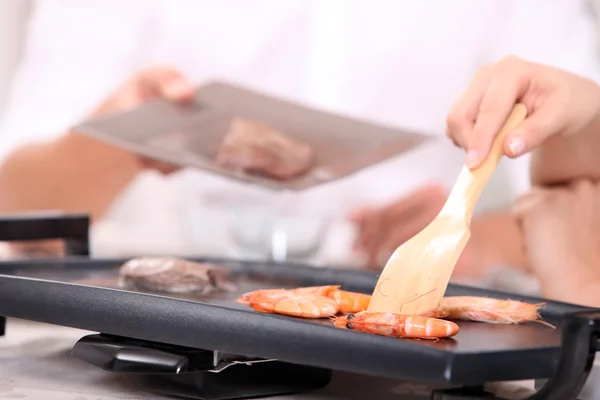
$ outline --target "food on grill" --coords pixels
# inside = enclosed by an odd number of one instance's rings
[[[276,290],[272,291],[267,290],[262,293],[256,293],[248,298],[249,304],[254,310],[261,312],[273,313],[305,318],[319,318],[330,317],[338,313],[339,307],[335,300],[325,296],[316,294],[308,293],[301,294],[290,292]]]
[[[473,321],[498,324],[515,324],[529,322],[538,322],[553,327],[555,327],[541,320],[539,309],[545,305],[545,303],[540,303],[534,304],[513,300],[505,300],[492,298],[471,296],[449,296],[442,299],[440,303],[439,309],[446,313],[448,319]]]
[[[278,180],[290,180],[305,174],[312,168],[315,158],[313,149],[307,144],[292,138],[276,130],[265,124],[243,118],[236,118],[232,122],[228,131],[224,138],[216,158],[216,163],[225,169],[244,172],[250,174],[263,176]]]
[[[538,322],[554,328],[554,326],[542,320],[539,311],[543,303],[532,304],[520,301],[468,296],[444,297],[439,307],[426,315],[407,315],[391,313],[372,313],[367,311],[370,299],[369,295],[339,290],[340,286],[331,285],[329,286],[306,287],[291,289],[274,289],[258,290],[244,294],[237,302],[251,306],[255,311],[307,318],[332,318],[335,327],[394,337],[429,339],[439,339],[455,336],[459,331],[458,325],[448,320],[464,320],[498,324],[515,324],[529,322]],[[347,315],[334,317],[339,314]]]
[[[454,336],[459,332],[459,328],[457,324],[453,322],[441,319],[415,315],[415,316],[390,313],[370,312],[363,311],[335,318],[333,319],[335,327],[346,329],[398,338],[430,339],[435,340]]]
[[[189,261],[182,259],[163,257],[146,257],[131,259],[121,266],[119,273],[119,286],[128,289],[172,293],[192,293],[204,295],[221,291],[230,291],[235,289],[233,285],[227,281],[229,277],[229,271],[225,268],[210,264]]]
[[[331,317],[339,312],[344,313],[363,311],[368,307],[370,296],[363,294],[340,290],[338,286],[328,286],[308,287],[292,289],[276,289],[258,290],[244,294],[237,302],[248,305],[257,311],[281,314],[307,318],[318,318]]]

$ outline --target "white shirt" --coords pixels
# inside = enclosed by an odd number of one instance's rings
[[[0,128],[0,160],[17,146],[34,141],[52,139],[83,118],[122,81],[142,67],[157,63],[174,65],[198,85],[212,79],[224,79],[319,108],[440,136],[440,140],[333,184],[301,194],[304,204],[312,204],[319,212],[338,211],[362,203],[387,203],[433,179],[451,187],[464,161],[464,154],[443,137],[447,112],[480,65],[510,54],[560,67],[599,80],[594,19],[585,0],[289,0],[177,0],[46,0],[37,2],[31,19],[24,57],[17,71]],[[150,172],[140,175],[114,204],[107,218],[92,231],[94,252],[104,256],[138,252],[215,254],[231,252],[231,207],[219,214],[209,200],[223,193],[241,195],[248,191],[263,197],[264,193],[203,172],[187,170],[169,179]],[[482,207],[505,204],[528,187],[527,159],[504,161],[482,199]],[[331,242],[324,258],[348,260],[351,228],[338,221],[327,237]],[[233,213],[234,226],[240,226],[241,217]],[[255,223],[245,226],[257,229]]]

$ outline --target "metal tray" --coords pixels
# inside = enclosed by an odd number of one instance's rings
[[[180,166],[193,166],[234,179],[261,185],[273,189],[300,190],[345,177],[360,170],[412,149],[430,138],[425,135],[323,112],[238,86],[222,82],[213,82],[198,88],[194,103],[180,107],[161,100],[153,101],[133,110],[83,122],[73,129],[77,131],[151,157]],[[236,117],[244,117],[264,122],[312,146],[316,155],[316,166],[306,174],[293,180],[283,181],[225,170],[213,162],[231,120]]]
[[[51,260],[26,260],[0,263],[0,315],[95,331],[106,335],[238,355],[259,359],[274,359],[285,363],[415,381],[476,387],[486,382],[550,378],[547,384],[532,399],[572,400],[584,384],[592,367],[600,333],[600,311],[558,302],[548,302],[542,313],[545,320],[556,325],[556,330],[540,324],[496,325],[460,321],[460,333],[453,338],[435,342],[391,338],[338,329],[326,320],[307,320],[255,312],[234,301],[239,294],[253,289],[338,284],[347,290],[370,293],[376,285],[376,274],[362,271],[324,269],[294,264],[275,264],[212,259],[197,259],[227,266],[232,272],[238,292],[201,297],[168,295],[116,289],[117,268],[126,260],[91,259],[81,250],[80,255]],[[14,240],[26,240],[32,229],[16,229],[25,226],[36,226],[31,235],[37,239],[51,231],[53,236],[67,235],[76,249],[86,248],[87,232],[82,229],[89,221],[84,217],[61,218],[52,216],[34,223],[28,218],[0,221],[0,240],[7,235]],[[447,295],[469,295],[519,299],[530,302],[539,302],[544,300],[457,285],[449,285]],[[449,392],[437,394],[439,399],[456,398]]]

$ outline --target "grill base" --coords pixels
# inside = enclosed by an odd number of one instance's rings
[[[332,371],[327,369],[303,366],[266,359],[259,359],[201,349],[196,349],[119,337],[110,335],[90,335],[79,340],[73,348],[72,355],[90,364],[108,371],[122,373],[135,385],[144,390],[163,395],[202,400],[225,400],[289,394],[324,388],[331,382]]]

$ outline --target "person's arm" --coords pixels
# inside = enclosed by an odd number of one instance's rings
[[[518,200],[514,211],[523,232],[525,248],[533,270],[540,281],[543,296],[553,300],[575,303],[595,307],[600,306],[600,249],[598,245],[600,238],[600,184],[590,180],[577,180],[569,184],[552,188],[536,188]]]
[[[518,101],[527,107],[528,115],[524,122],[504,138],[503,149],[505,154],[513,159],[535,150],[540,150],[532,160],[531,177],[534,183],[547,184],[570,180],[580,176],[595,176],[597,165],[596,156],[599,143],[597,133],[600,126],[600,87],[593,81],[563,70],[529,62],[513,57],[508,57],[496,64],[490,65],[480,70],[465,93],[454,105],[448,116],[448,136],[458,145],[467,149],[467,165],[471,168],[477,168],[489,152],[492,143],[513,106]]]
[[[395,249],[430,223],[442,207],[447,197],[446,191],[438,184],[423,187],[406,197],[379,208],[361,209],[355,210],[349,218],[356,225],[357,235],[354,246],[356,250],[365,255],[369,261],[368,266],[372,268],[380,268]],[[528,261],[523,251],[522,238],[517,221],[509,209],[475,216],[471,224],[471,238],[461,258],[456,265],[454,275],[462,277],[481,277],[493,266],[506,265],[529,271]]]
[[[8,155],[0,166],[0,190],[5,189],[0,196],[0,212],[13,212],[51,209],[72,212],[90,212],[93,221],[101,217],[115,198],[143,168],[153,168],[163,172],[173,171],[174,167],[160,162],[146,159],[121,148],[75,132],[70,132],[50,141],[22,146]],[[142,70],[128,80],[111,96],[94,111],[93,115],[100,115],[133,107],[151,98],[160,96],[175,101],[187,101],[194,95],[194,87],[175,70],[163,67],[154,67]]]
[[[531,153],[530,175],[532,184],[540,186],[550,186],[567,182],[578,178],[600,179],[600,160],[598,156],[600,152],[600,117],[592,124],[583,133],[573,136],[556,136],[549,139]]]
[[[517,220],[510,210],[502,210],[500,211],[487,213],[475,216],[471,223],[471,235],[470,244],[473,254],[471,263],[465,262],[464,272],[457,267],[457,274],[475,275],[483,274],[493,267],[502,266],[508,266],[530,272],[530,265],[523,248],[523,239]]]
[[[140,53],[143,49],[149,10],[136,2],[107,1],[46,0],[35,2],[22,60],[16,73],[0,127],[0,212],[11,212],[54,209],[91,212],[94,217],[99,217],[118,193],[140,170],[135,157],[119,149],[88,138],[69,133],[69,127],[88,116],[101,100],[113,93],[117,86],[138,68]]]
[[[15,213],[34,210],[59,210],[69,212],[82,212],[89,213],[93,221],[101,217],[115,198],[137,174],[142,168],[137,158],[129,152],[79,134],[71,133],[57,139],[50,143],[32,144],[19,148],[8,156],[0,167],[0,213]]]

